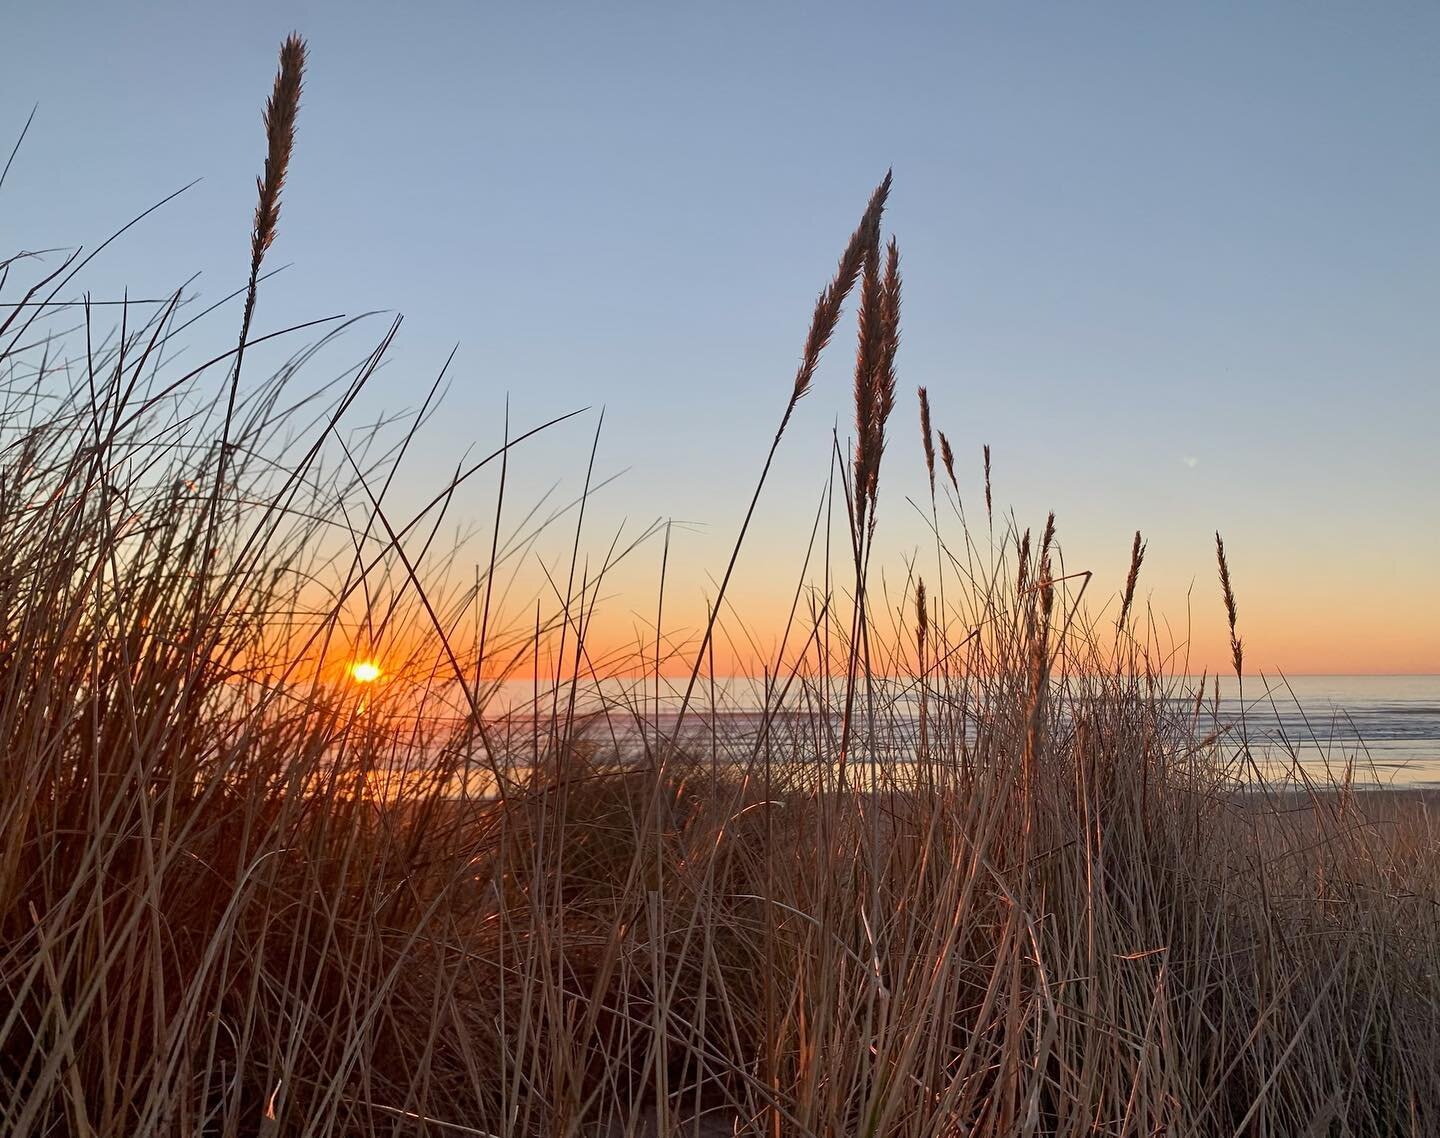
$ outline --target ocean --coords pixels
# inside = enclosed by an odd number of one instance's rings
[[[1221,676],[1218,714],[1212,713],[1210,680],[1200,730],[1210,721],[1221,727],[1225,748],[1239,753],[1241,740],[1266,775],[1283,780],[1293,778],[1297,759],[1305,775],[1322,780],[1349,777],[1357,786],[1440,787],[1440,675],[1289,676],[1246,676],[1242,690],[1232,676]],[[639,745],[642,733],[628,709],[644,708],[647,716],[657,711],[662,730],[670,730],[684,681],[663,680],[657,704],[653,678],[601,682],[602,702],[623,710],[608,721],[603,734],[626,747]],[[718,718],[730,743],[752,736],[761,721],[764,701],[758,680],[730,678],[716,681]],[[912,747],[917,704],[912,683],[907,682],[891,707],[889,723],[903,725],[894,739],[900,752]],[[525,682],[503,683],[492,706],[523,709],[533,701],[533,688]],[[702,681],[691,705],[691,730],[706,722],[710,690]],[[1192,705],[1199,678],[1176,681],[1178,690],[1193,693],[1176,703]],[[542,718],[548,715],[552,694],[542,697]],[[592,698],[581,698],[586,711],[597,709]]]
[[[1319,774],[1327,766],[1337,774],[1347,762],[1354,762],[1356,780],[1402,786],[1440,786],[1440,676],[1432,675],[1245,677],[1242,704],[1234,677],[1221,678],[1221,719],[1235,722],[1243,710],[1250,741],[1274,759],[1293,749],[1306,769]]]

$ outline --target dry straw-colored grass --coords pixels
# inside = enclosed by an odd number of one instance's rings
[[[718,597],[687,687],[666,701],[647,682],[600,708],[586,629],[602,582],[578,570],[551,612],[503,617],[501,578],[528,537],[500,541],[476,581],[452,590],[436,536],[456,484],[410,518],[393,517],[384,491],[406,446],[336,429],[385,347],[346,376],[328,411],[287,395],[297,369],[237,389],[221,448],[187,377],[157,375],[176,305],[90,347],[67,372],[60,343],[6,342],[0,422],[0,1109],[5,1135],[1099,1135],[1422,1135],[1440,1132],[1440,867],[1424,799],[1364,797],[1329,781],[1242,791],[1250,752],[1213,703],[1161,669],[1159,648],[1135,626],[1134,598],[1144,547],[1137,536],[1116,630],[1099,636],[1058,564],[1053,517],[1033,559],[1013,520],[973,540],[960,525],[951,445],[939,435],[955,513],[936,517],[936,578],[870,604],[866,566],[898,341],[898,256],[878,252],[886,177],[819,301],[775,445],[860,280],[856,452],[832,485],[854,565],[824,567],[746,721],[728,717],[705,653],[725,609]],[[357,697],[326,670],[354,644],[406,644],[394,681]],[[279,188],[301,71],[297,45],[277,84],[266,185]],[[504,715],[487,702],[497,661],[536,686],[534,705]],[[456,478],[498,470],[518,437]],[[1233,637],[1235,596],[1218,547]]]

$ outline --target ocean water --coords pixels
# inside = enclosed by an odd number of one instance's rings
[[[1327,766],[1336,773],[1352,762],[1356,780],[1403,786],[1440,786],[1440,676],[1353,675],[1347,676],[1246,677],[1242,695],[1233,677],[1221,679],[1220,719],[1235,724],[1243,713],[1246,732],[1253,745],[1275,762],[1293,752],[1306,769],[1319,772]]]
[[[1296,761],[1310,777],[1350,777],[1357,785],[1440,786],[1440,675],[1246,676],[1242,689],[1233,676],[1220,678],[1219,710],[1212,709],[1213,678],[1209,683],[1200,729],[1212,721],[1223,729],[1224,747],[1238,751],[1242,741],[1267,775],[1283,779],[1293,776]],[[603,701],[624,709],[645,708],[647,716],[657,714],[662,730],[669,730],[684,681],[664,680],[657,698],[652,679],[602,682]],[[765,700],[757,680],[718,680],[717,716],[732,741],[758,729]],[[912,746],[917,704],[912,683],[894,692],[889,724],[902,728],[893,740],[901,753]],[[622,744],[639,744],[640,736],[627,709],[607,722],[606,733]],[[493,706],[523,708],[534,698],[529,684],[504,684]],[[696,690],[690,723],[706,722],[711,690]],[[1177,703],[1192,705],[1199,677],[1175,680]],[[542,698],[544,712],[549,713],[551,694]],[[791,712],[807,713],[791,702]]]

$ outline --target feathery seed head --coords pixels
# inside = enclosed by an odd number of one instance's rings
[[[1129,570],[1124,591],[1120,613],[1117,623],[1118,627],[1124,625],[1132,604],[1139,573],[1146,549],[1146,544],[1142,542],[1141,532],[1137,530],[1134,539]]]
[[[923,578],[918,580],[916,594],[916,624],[917,646],[922,668],[924,659],[925,645],[928,628],[928,615],[926,591]]]
[[[954,456],[952,447],[943,431],[937,431],[940,443],[942,460],[953,487],[958,496],[958,483],[954,469]]]
[[[781,426],[782,433],[795,405],[808,391],[821,353],[830,340],[839,318],[844,301],[853,288],[865,262],[872,241],[877,244],[880,223],[893,176],[888,170],[885,178],[873,193],[858,225],[842,254],[835,277],[822,291],[817,301],[794,383],[791,399]]]
[[[898,244],[892,239],[888,246],[883,277],[880,272],[879,234],[876,230],[863,273],[855,381],[857,440],[855,459],[856,513],[858,527],[863,531],[868,511],[870,529],[874,527],[874,504],[878,488],[878,476],[885,443],[885,428],[894,405],[896,385],[895,359],[899,341],[900,282]]]
[[[878,375],[883,347],[883,295],[879,264],[880,251],[877,232],[871,235],[873,242],[867,245],[861,276],[854,385],[856,440],[853,468],[857,530],[863,534],[872,479],[871,473],[878,460],[874,450],[873,427],[879,412],[879,386]]]
[[[922,443],[925,459],[931,495],[933,500],[935,489],[935,453],[927,388],[921,385],[918,389]]]
[[[989,444],[984,444],[983,449],[985,493],[987,516],[993,520],[991,479],[991,454]]]
[[[1243,673],[1243,643],[1237,635],[1237,609],[1222,537],[1217,530],[1216,534],[1217,556],[1223,598],[1227,614],[1232,652],[1232,662],[1237,678]]]
[[[273,90],[264,110],[267,150],[263,175],[257,179],[258,197],[252,239],[252,270],[257,270],[275,236],[280,210],[280,198],[292,154],[307,51],[305,40],[293,32],[283,43]]]

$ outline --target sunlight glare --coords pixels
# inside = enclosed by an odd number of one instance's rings
[[[356,682],[362,684],[372,683],[380,677],[381,671],[378,665],[370,661],[361,661],[352,665],[350,672],[352,679]]]

